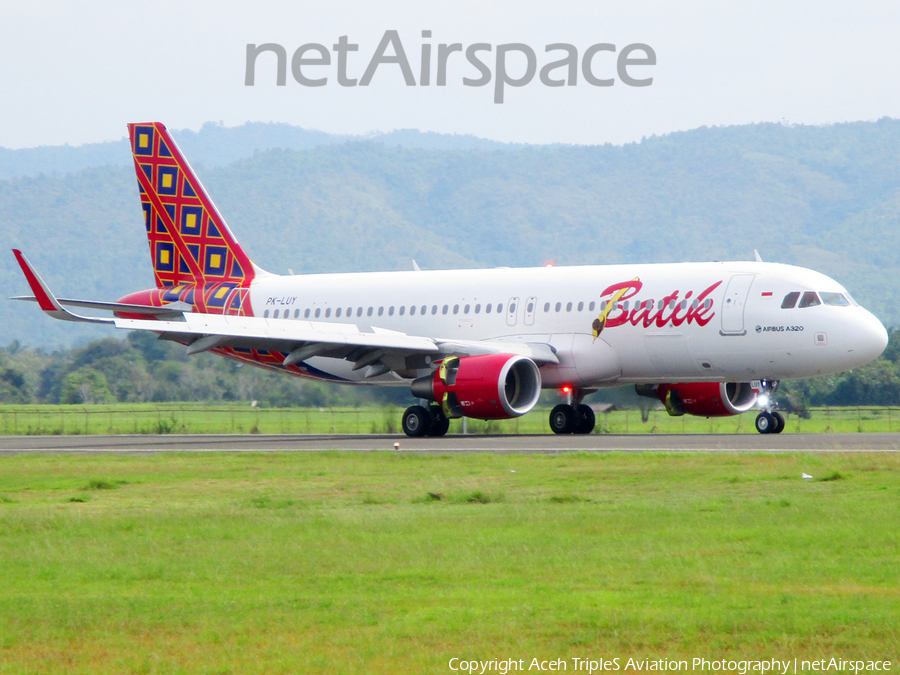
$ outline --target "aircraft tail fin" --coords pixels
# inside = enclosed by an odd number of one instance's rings
[[[129,135],[132,148],[157,288],[166,288],[185,283],[207,284],[224,282],[242,287],[247,287],[256,275],[264,272],[253,264],[240,246],[189,164],[162,122],[128,124]]]

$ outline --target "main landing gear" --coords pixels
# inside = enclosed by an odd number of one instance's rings
[[[549,420],[551,430],[556,434],[588,434],[593,431],[595,424],[595,416],[593,411],[588,405],[582,404],[575,406],[568,404],[559,404],[552,409]]]
[[[756,430],[762,434],[768,434],[770,433],[779,434],[785,429],[785,421],[782,415],[778,412],[774,410],[777,405],[774,400],[774,394],[778,387],[779,382],[762,380],[761,383],[762,390],[758,398],[759,403],[764,407],[764,411],[759,413],[755,421]]]
[[[591,407],[580,402],[586,394],[591,392],[579,392],[567,391],[570,402],[555,406],[550,413],[549,422],[551,430],[556,434],[590,434],[595,426],[595,415]]]
[[[438,405],[431,405],[426,408],[420,405],[414,405],[406,409],[402,417],[403,430],[406,435],[412,437],[421,437],[425,436],[440,437],[445,435],[448,431],[450,422]]]

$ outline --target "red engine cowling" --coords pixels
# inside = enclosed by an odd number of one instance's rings
[[[475,356],[445,358],[435,374],[413,381],[412,392],[414,396],[438,402],[448,418],[469,417],[480,419],[507,419],[523,415],[529,412],[537,402],[541,392],[541,376],[537,365],[527,357],[509,354],[494,354]]]
[[[680,415],[687,414],[706,417],[729,416],[744,413],[756,404],[758,394],[749,383],[731,383],[705,382],[703,383],[658,384],[646,391],[637,390],[640,395],[657,397],[664,403],[670,415]]]

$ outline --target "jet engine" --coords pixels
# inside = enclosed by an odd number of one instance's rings
[[[737,383],[699,382],[701,383],[685,383],[650,385],[636,385],[635,389],[639,395],[651,398],[658,398],[666,407],[667,412],[671,415],[678,416],[685,414],[708,417],[729,416],[743,413],[752,408],[757,400],[758,392],[752,388],[750,383],[743,382]]]
[[[433,374],[416,380],[411,385],[413,395],[419,398],[435,401],[439,404],[447,418],[469,417],[488,420],[493,419],[507,419],[527,414],[537,403],[541,390],[541,376],[537,365],[527,357],[509,354],[486,355],[445,358]]]

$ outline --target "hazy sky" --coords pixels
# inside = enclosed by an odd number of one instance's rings
[[[611,2],[452,2],[400,1],[262,2],[159,0],[151,3],[123,0],[86,3],[50,0],[0,1],[0,146],[13,148],[121,139],[127,122],[158,120],[175,129],[198,129],[204,121],[220,121],[229,127],[249,121],[277,121],[330,132],[355,134],[409,128],[522,142],[619,143],[697,126],[773,121],[813,124],[900,116],[900,3],[894,2]],[[448,58],[446,87],[434,87],[436,54],[440,43],[490,43],[495,51],[479,53],[494,72],[497,44],[524,43],[535,50],[538,69],[565,54],[544,52],[546,44],[572,43],[581,55],[594,43],[611,43],[619,50],[631,43],[648,43],[656,53],[657,65],[631,68],[636,77],[654,77],[651,87],[628,87],[617,77],[615,55],[600,52],[595,59],[596,77],[617,79],[612,88],[588,85],[579,69],[577,86],[547,87],[536,78],[525,87],[505,89],[505,103],[494,104],[494,81],[485,87],[463,87],[462,78],[478,78],[480,73],[457,52]],[[286,86],[275,86],[274,55],[260,56],[254,87],[244,85],[246,44],[277,43],[285,47],[288,59],[302,43],[320,43],[330,49],[343,34],[360,49],[348,55],[347,77],[359,79],[386,30],[397,30],[417,82],[422,43],[432,44],[432,86],[407,86],[397,64],[380,65],[369,86],[340,87],[334,51],[331,66],[304,67],[311,77],[329,77],[326,86],[311,88],[296,83],[288,63]],[[524,74],[525,56],[509,54],[509,77]]]

